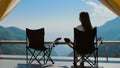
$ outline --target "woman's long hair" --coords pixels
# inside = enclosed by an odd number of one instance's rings
[[[79,16],[79,18],[83,27],[85,30],[86,31],[88,31],[92,29],[91,21],[90,20],[88,12],[81,12]]]

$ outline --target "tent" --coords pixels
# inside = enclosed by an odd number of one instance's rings
[[[15,9],[15,6],[21,1],[19,0],[0,0],[0,21],[6,17],[13,9],[14,7]]]
[[[99,1],[112,11],[119,16],[120,16],[120,0],[99,0]]]

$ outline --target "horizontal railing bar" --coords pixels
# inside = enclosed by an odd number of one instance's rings
[[[10,40],[2,40],[1,39],[0,44],[26,44],[26,41],[22,41]]]
[[[26,44],[26,41],[14,40],[0,40],[0,44]],[[120,41],[102,41],[102,44],[106,46],[116,44],[118,44],[116,45],[120,44]],[[108,63],[108,47],[106,47],[106,59]],[[46,44],[51,44],[53,42],[48,41],[46,42],[44,43]],[[64,42],[58,42],[58,44],[67,44]]]
[[[111,44],[109,45],[116,44],[120,44],[120,41],[102,41],[102,44]]]
[[[26,41],[14,40],[0,40],[0,44],[26,44]],[[51,44],[53,42],[48,41],[46,42],[44,43],[46,44]],[[67,44],[64,42],[58,42],[58,44]]]
[[[1,39],[0,44],[26,44],[26,41],[14,40],[2,40]],[[120,41],[102,41],[102,44],[109,45],[116,44],[120,44]],[[51,44],[53,42],[48,41],[46,42],[44,43],[46,44]],[[64,42],[58,42],[58,44],[67,44]]]

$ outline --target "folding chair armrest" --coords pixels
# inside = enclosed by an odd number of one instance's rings
[[[58,44],[58,42],[62,39],[59,37],[57,38],[52,42],[50,46],[52,46],[48,48],[56,47],[54,46]]]
[[[73,44],[69,38],[64,38],[64,40],[68,45],[69,46],[72,48],[74,47],[72,46]]]
[[[102,44],[103,38],[104,37],[100,37],[98,38],[97,39],[96,44],[97,48]]]
[[[58,40],[59,41],[62,39],[59,37],[54,40],[53,44],[58,44]]]

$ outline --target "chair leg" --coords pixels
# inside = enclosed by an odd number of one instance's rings
[[[77,68],[78,56],[77,50],[76,52],[74,48],[74,68]]]
[[[96,62],[95,60],[95,67],[98,68],[98,48],[95,53],[96,53],[95,58]]]
[[[26,47],[26,62],[27,66],[26,67],[28,68],[28,51]]]
[[[28,52],[26,48],[26,64],[28,64]]]
[[[49,59],[52,63],[53,65],[54,63],[54,62],[50,56],[49,55]]]
[[[81,56],[81,60],[80,67],[83,68],[84,68],[84,56]]]
[[[47,62],[45,62],[45,58],[46,54],[44,50],[43,52],[44,56],[43,54],[43,60],[44,64],[47,64]]]
[[[49,59],[52,63],[53,65],[54,63],[54,62],[51,57],[51,55],[50,57],[51,51],[46,51],[46,55],[47,57],[46,64]]]
[[[42,65],[38,59],[37,58],[41,52],[39,52],[35,57],[35,49],[33,53],[29,48],[28,50],[31,54],[32,55],[31,58],[30,58],[28,63],[33,64],[31,63],[35,60],[41,65]],[[28,57],[27,56],[27,58],[28,58]]]
[[[26,64],[32,64],[32,61],[33,63],[35,59],[41,66],[42,64],[40,61],[41,60],[43,60],[43,64],[48,64],[47,63],[48,59],[49,60],[54,64],[54,63],[50,55],[51,51],[50,52],[48,51],[41,51],[38,53],[34,50],[32,53],[31,49],[27,48],[29,49],[26,49]],[[43,56],[42,57],[38,59],[37,57],[40,56],[38,55],[42,53],[40,52],[43,52]],[[30,52],[31,56],[29,60],[28,56],[28,52]],[[36,53],[37,53],[37,54],[36,55]]]
[[[91,66],[91,68],[98,68],[98,58],[96,53],[94,55],[95,56],[95,59],[94,62],[91,60],[89,58],[91,54],[86,56],[86,55],[81,55],[81,58],[79,58],[79,60],[77,60],[77,62],[76,62],[76,67],[74,63],[74,68],[77,68],[77,64],[80,61],[80,68],[83,68],[86,67],[84,65],[85,60]],[[75,62],[74,62],[75,63]]]

